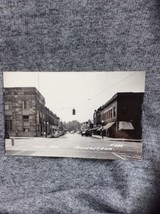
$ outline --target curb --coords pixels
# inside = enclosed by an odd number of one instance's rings
[[[118,141],[125,142],[133,142],[142,143],[142,140],[140,140],[134,139],[136,140],[132,139],[120,139],[122,138],[117,139],[104,137],[103,138],[100,136],[98,136],[92,135],[93,138],[102,139],[106,139],[107,141],[107,139],[111,141],[116,141],[120,142]]]

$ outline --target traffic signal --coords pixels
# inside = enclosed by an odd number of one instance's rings
[[[72,111],[72,115],[75,115],[76,114],[76,110],[74,108]]]

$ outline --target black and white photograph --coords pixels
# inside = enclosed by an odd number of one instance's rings
[[[121,160],[142,160],[143,130],[142,118],[143,114],[143,102],[145,90],[145,71],[123,71],[76,72],[9,72],[3,72],[3,83],[5,136],[5,155],[23,156],[61,157],[98,159]]]

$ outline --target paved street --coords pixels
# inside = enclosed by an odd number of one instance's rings
[[[58,138],[23,138],[15,139],[14,145],[13,147],[11,143],[11,139],[6,139],[5,141],[6,155],[35,156],[58,157],[74,157],[104,159],[114,159],[129,160],[134,159],[141,160],[142,142],[134,142],[118,140],[114,140],[110,138],[98,139],[94,137],[86,137],[76,133],[72,134],[68,133]]]

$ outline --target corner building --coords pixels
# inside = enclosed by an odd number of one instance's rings
[[[45,107],[45,99],[37,89],[33,87],[14,87],[12,88],[4,88],[4,97],[5,119],[5,137],[15,136],[20,137],[34,137],[47,136],[45,135],[50,134],[55,130],[53,129],[58,129],[59,123],[59,117],[58,117],[54,114],[49,109]]]
[[[142,113],[142,108],[144,93],[124,92],[116,94],[96,111],[94,113],[93,117],[95,126],[99,126],[99,128],[102,124],[102,120],[104,122],[104,126],[105,134],[110,137],[121,138],[126,138],[141,139],[142,137],[142,127],[141,123]]]

